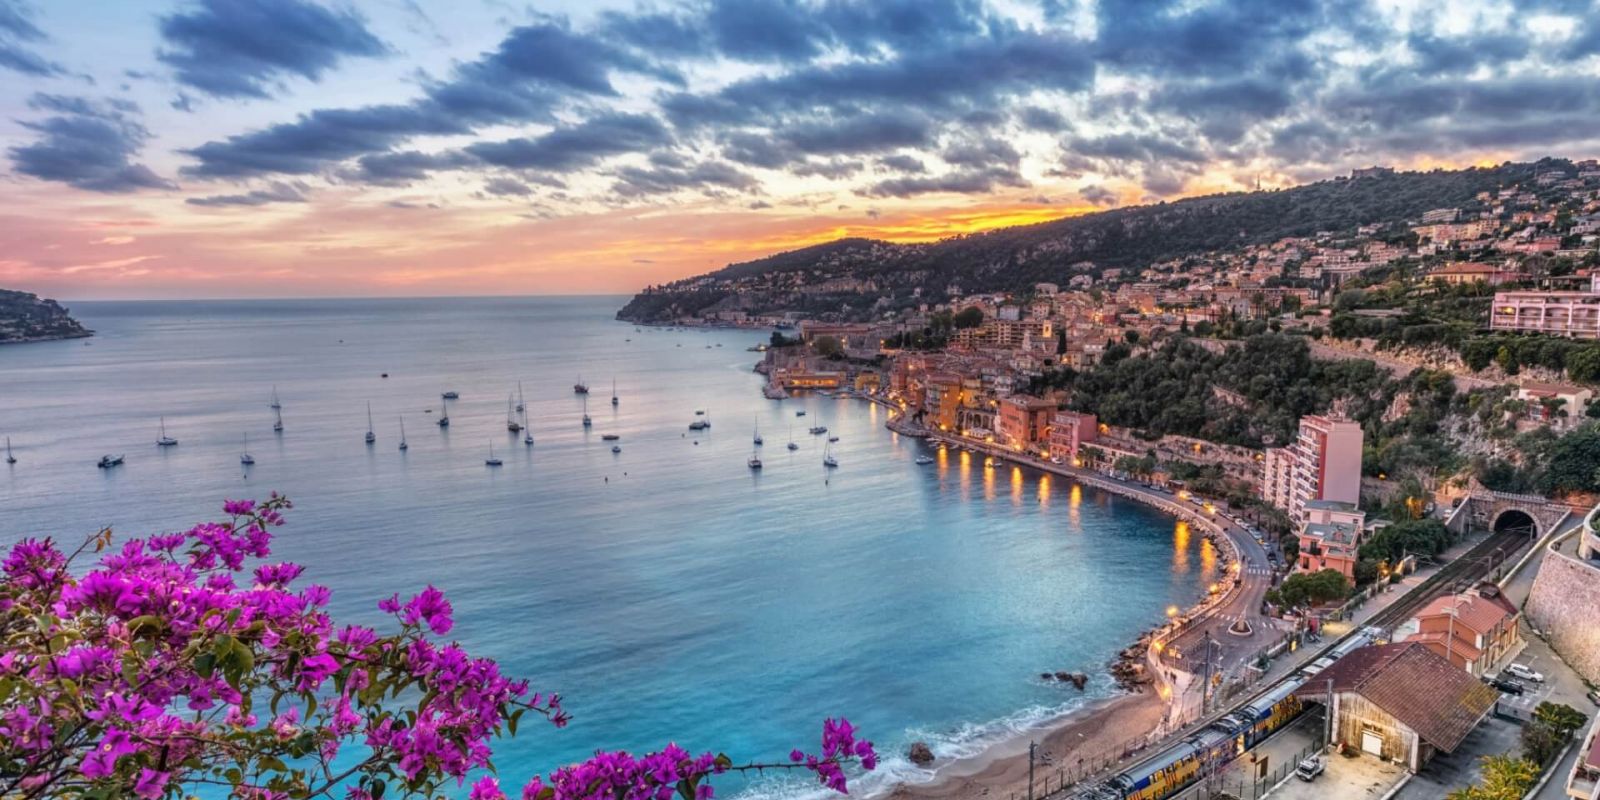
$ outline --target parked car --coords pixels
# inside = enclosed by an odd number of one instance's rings
[[[1504,670],[1504,672],[1518,679],[1538,683],[1542,683],[1545,677],[1540,673],[1523,664],[1513,663]]]
[[[1517,681],[1502,677],[1496,677],[1488,681],[1489,685],[1501,692],[1506,694],[1518,696],[1523,695],[1525,691],[1525,686]]]
[[[1313,755],[1301,760],[1295,771],[1295,775],[1303,781],[1313,781],[1324,772],[1326,764],[1320,755]]]
[[[1600,707],[1600,690],[1591,690],[1586,693],[1586,698],[1593,704]]]

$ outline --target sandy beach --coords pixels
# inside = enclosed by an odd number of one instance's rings
[[[1076,775],[1121,755],[1132,742],[1139,741],[1161,722],[1166,706],[1152,690],[1110,698],[1075,712],[1041,734],[1035,765],[1035,794],[1042,796],[1047,778],[1052,791],[1059,786],[1064,774]],[[1020,752],[990,754],[936,766],[936,777],[928,783],[898,786],[887,795],[893,798],[1005,798],[1026,796],[1028,777],[1028,755],[1025,741]]]

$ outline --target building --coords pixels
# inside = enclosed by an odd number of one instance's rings
[[[1363,434],[1360,424],[1346,419],[1321,416],[1306,416],[1301,419],[1296,442],[1285,448],[1269,449],[1264,457],[1261,493],[1264,500],[1287,512],[1295,522],[1304,522],[1306,503],[1318,500],[1338,501],[1355,506],[1359,504]]]
[[[1528,403],[1527,412],[1530,418],[1545,422],[1562,419],[1582,420],[1585,416],[1594,393],[1590,389],[1569,384],[1534,382],[1530,381],[1523,384],[1518,391],[1518,398]]]
[[[1049,438],[1049,449],[1052,456],[1066,460],[1078,458],[1080,449],[1085,445],[1095,442],[1098,438],[1098,423],[1096,415],[1072,411],[1058,411],[1051,420]]]
[[[1585,291],[1513,291],[1496,293],[1490,317],[1490,330],[1523,333],[1534,333],[1590,340],[1600,338],[1600,290]]]
[[[1294,693],[1304,701],[1324,703],[1332,721],[1333,741],[1343,747],[1402,765],[1415,774],[1437,753],[1451,753],[1492,709],[1499,695],[1496,691],[1417,642],[1402,642],[1358,648],[1312,678]]]
[[[1447,265],[1428,273],[1431,280],[1453,285],[1481,283],[1491,286],[1497,286],[1521,279],[1520,273],[1492,265],[1476,262],[1461,262]]]
[[[1581,743],[1579,754],[1567,779],[1566,790],[1567,796],[1576,800],[1600,800],[1600,715],[1596,715]]]
[[[1486,583],[1476,591],[1450,595],[1435,599],[1419,612],[1405,627],[1409,632],[1403,640],[1418,642],[1475,677],[1495,674],[1519,652],[1523,644],[1520,634],[1520,611],[1491,583]]]
[[[1048,439],[1049,426],[1057,411],[1056,401],[1025,395],[1011,395],[999,400],[996,424],[1001,441],[1007,446],[1017,450],[1031,450]]]
[[[1354,582],[1355,566],[1359,559],[1358,550],[1363,541],[1364,525],[1364,513],[1353,504],[1339,501],[1313,500],[1305,503],[1304,512],[1305,516],[1298,533],[1299,552],[1296,569],[1301,572],[1316,572],[1327,568],[1339,571],[1349,581]]]

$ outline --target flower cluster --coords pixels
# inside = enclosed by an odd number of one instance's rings
[[[268,501],[230,500],[223,506],[227,520],[200,524],[185,532],[130,539],[115,549],[108,529],[68,555],[48,539],[17,542],[0,564],[0,798],[135,796],[147,800],[179,796],[210,784],[249,800],[285,800],[342,794],[353,800],[380,800],[386,796],[436,797],[444,786],[472,781],[471,800],[504,800],[491,761],[491,743],[531,711],[560,728],[569,720],[558,695],[532,692],[527,682],[504,676],[495,661],[472,657],[456,643],[438,641],[453,628],[453,610],[443,592],[431,585],[403,602],[398,594],[378,603],[398,627],[392,634],[356,625],[336,626],[326,610],[331,590],[315,584],[297,585],[305,569],[291,562],[246,564],[270,556],[271,528],[281,525],[289,501],[274,494]],[[691,755],[675,745],[641,757],[610,751],[528,782],[520,794],[525,800],[710,798],[709,777],[730,771],[782,768],[810,769],[829,788],[846,792],[845,767],[874,768],[876,755],[846,721],[827,720],[820,754],[793,753],[790,764],[733,764],[725,755]],[[91,550],[101,557],[89,568],[74,568],[74,561]],[[349,745],[360,756],[338,756]]]

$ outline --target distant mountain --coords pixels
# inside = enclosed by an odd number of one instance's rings
[[[1548,159],[1535,163],[1515,163],[1453,171],[1400,172],[1356,179],[1340,178],[1282,190],[1222,194],[1113,210],[952,238],[929,244],[899,244],[860,238],[844,239],[732,265],[708,274],[646,289],[619,311],[618,318],[641,322],[660,322],[713,310],[796,311],[808,314],[833,313],[843,317],[947,299],[955,286],[963,293],[1024,290],[1039,282],[1064,284],[1076,273],[1097,275],[1110,267],[1142,267],[1157,261],[1323,232],[1352,232],[1361,225],[1414,220],[1427,210],[1464,205],[1480,193],[1531,180],[1540,169],[1570,165],[1569,161]]]
[[[88,337],[94,334],[71,317],[67,310],[54,300],[42,299],[31,293],[0,289],[0,344]]]

